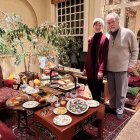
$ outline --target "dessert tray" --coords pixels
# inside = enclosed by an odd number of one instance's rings
[[[66,113],[67,113],[67,109],[64,107],[58,107],[53,110],[53,112],[57,115],[62,115]]]
[[[63,77],[57,80],[52,81],[50,86],[52,87],[52,86],[60,89],[68,91],[66,90],[70,90],[75,88],[75,81],[74,77],[70,76],[72,75],[66,74],[62,76]],[[76,87],[79,87],[79,85],[80,84],[76,83]]]
[[[70,83],[68,84],[62,85],[57,88],[59,88],[66,91],[71,90],[75,88],[75,84],[74,83]],[[81,86],[77,83],[76,86],[77,87]]]
[[[24,105],[21,105],[25,108],[34,108],[38,106],[39,104],[39,102],[35,101],[28,101],[22,104]]]
[[[64,126],[70,124],[72,122],[72,118],[70,116],[66,115],[57,115],[57,116],[53,118],[54,125],[55,124],[59,126]]]
[[[85,100],[81,98],[74,98],[76,99],[72,99],[68,101],[66,106],[68,111],[76,115],[79,115],[84,113],[89,109],[89,105],[87,104],[86,100]]]
[[[52,88],[47,86],[43,86],[38,89],[42,90],[47,93],[51,93],[55,95],[59,95],[63,93],[62,92],[57,90],[57,89]]]
[[[28,101],[30,99],[29,95],[25,94],[20,94],[18,95],[8,99],[6,102],[6,105],[10,107],[15,106],[16,106],[20,105],[26,101]]]
[[[86,100],[88,105],[90,106],[88,107],[96,107],[100,105],[100,103],[98,101],[94,100]]]
[[[53,88],[59,88],[59,84],[51,84],[50,87]]]

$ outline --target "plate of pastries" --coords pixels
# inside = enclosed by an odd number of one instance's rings
[[[57,87],[64,90],[70,90],[74,88],[75,88],[75,84],[74,79],[71,75],[67,74],[65,74],[61,79],[53,81],[53,83],[60,85]],[[77,85],[78,87],[78,84]]]
[[[47,98],[50,98],[48,97],[55,95],[51,93],[42,93],[44,94],[39,93],[35,93],[31,95],[33,96],[31,97],[34,97],[36,101],[39,101],[37,102],[41,103],[45,102]]]
[[[26,94],[20,93],[20,94],[8,99],[6,102],[6,105],[10,107],[13,106],[17,106],[22,104],[30,99],[30,96]]]
[[[53,110],[53,112],[57,115],[62,115],[66,113],[67,113],[67,109],[64,107],[58,107]]]

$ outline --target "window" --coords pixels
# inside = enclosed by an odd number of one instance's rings
[[[65,30],[69,32],[71,35],[76,36],[83,37],[84,20],[84,0],[70,0],[68,1],[67,1],[60,3],[57,4],[57,11],[58,17],[57,22],[58,20],[58,25],[63,24],[61,23],[65,24]]]
[[[80,50],[75,52],[78,64],[79,65],[71,65],[71,67],[74,67],[82,69],[81,66],[80,55],[82,54],[83,46],[84,30],[84,0],[67,0],[69,1],[62,2],[57,4],[56,8],[57,12],[57,17],[58,25],[62,24],[66,25],[64,27],[65,32],[70,34],[70,35],[75,37],[76,41],[79,45],[79,48],[77,45],[76,47]],[[71,57],[71,64],[73,59]]]

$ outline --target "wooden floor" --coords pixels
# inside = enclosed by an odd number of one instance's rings
[[[129,121],[121,131],[117,137],[116,136],[115,140],[140,140],[140,136],[139,138],[140,134],[140,130],[139,132],[140,124],[140,110],[138,110]]]

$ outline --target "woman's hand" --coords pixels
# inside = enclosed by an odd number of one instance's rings
[[[83,75],[86,76],[86,69],[83,70]]]
[[[97,78],[100,79],[104,78],[103,77],[103,73],[102,72],[98,72]]]

